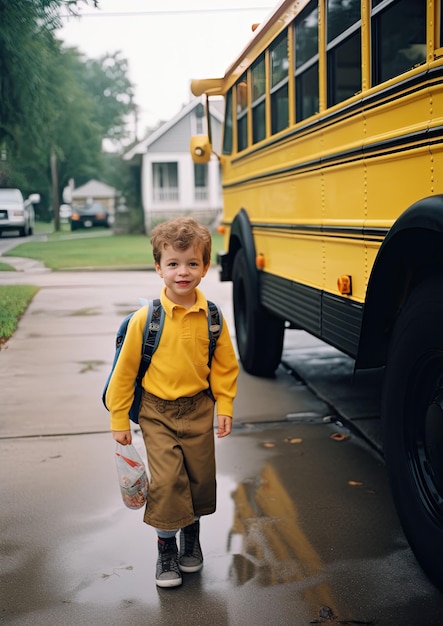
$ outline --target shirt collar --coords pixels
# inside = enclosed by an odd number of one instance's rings
[[[195,289],[196,297],[196,301],[194,305],[188,309],[188,312],[197,312],[202,309],[208,315],[208,309],[207,300],[203,293],[199,289]],[[160,300],[165,312],[168,317],[172,318],[173,312],[174,309],[181,306],[176,304],[169,299],[166,295],[166,286],[163,286],[160,296]]]

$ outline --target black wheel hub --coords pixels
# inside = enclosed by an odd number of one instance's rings
[[[407,404],[408,417],[406,434],[407,442],[408,462],[417,493],[427,513],[439,527],[443,527],[443,378],[443,355],[439,353],[427,355],[420,364],[420,372],[415,371],[417,384],[411,387]]]

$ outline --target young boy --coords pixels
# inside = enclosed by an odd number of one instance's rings
[[[234,400],[239,369],[228,328],[224,320],[209,369],[208,307],[206,298],[197,287],[209,269],[212,242],[209,230],[191,217],[179,217],[158,225],[152,232],[151,240],[156,271],[164,282],[161,298],[165,319],[160,341],[142,383],[143,391],[139,420],[146,448],[151,480],[144,521],[156,529],[158,537],[158,557],[156,569],[156,584],[160,587],[175,587],[182,583],[182,572],[197,572],[203,567],[203,559],[199,539],[199,517],[213,513],[216,507],[216,491],[214,437],[214,397],[217,405],[217,438],[225,437],[231,433]],[[128,412],[132,401],[134,381],[139,367],[143,330],[147,316],[147,308],[143,307],[132,316],[119,358],[108,387],[106,401],[111,413],[111,427],[114,439],[124,445],[132,442]],[[180,551],[177,550],[176,534],[180,529]]]

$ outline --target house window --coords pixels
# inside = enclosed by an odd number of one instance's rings
[[[205,113],[204,108],[202,104],[198,104],[195,110],[196,130],[196,134],[199,135],[204,134],[204,130]]]
[[[195,163],[194,166],[194,185],[195,201],[203,201],[208,199],[208,165]]]
[[[175,162],[162,162],[157,163],[153,163],[153,201],[155,202],[162,203],[175,202],[179,200],[178,178],[178,164]]]

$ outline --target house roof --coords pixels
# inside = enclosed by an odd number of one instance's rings
[[[73,199],[77,198],[92,197],[111,198],[115,197],[116,193],[116,189],[113,187],[99,181],[92,179],[85,184],[73,190],[72,195]]]
[[[124,160],[130,160],[136,155],[146,153],[151,145],[160,137],[165,134],[181,120],[200,104],[202,103],[202,98],[194,98],[178,112],[178,114],[163,124],[144,139],[136,144],[122,156]],[[220,102],[214,102],[210,109],[211,116],[218,120],[221,123],[223,123],[223,102],[221,99]]]

